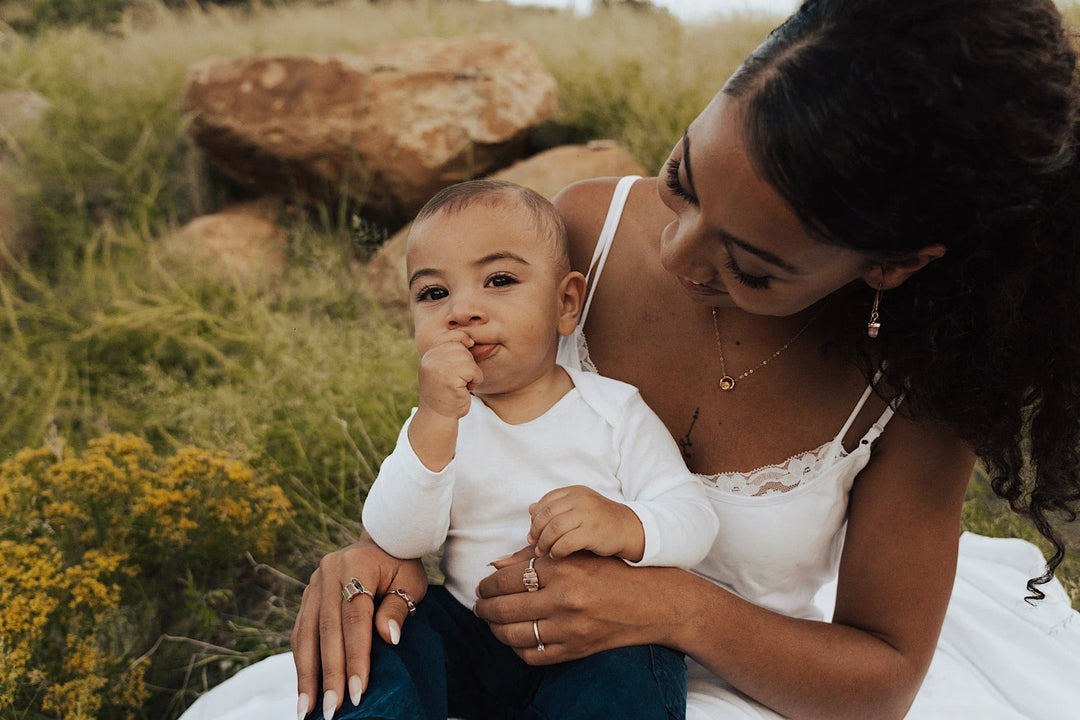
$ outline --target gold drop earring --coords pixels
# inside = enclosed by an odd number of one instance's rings
[[[881,327],[879,320],[879,306],[882,290],[881,283],[876,290],[869,321],[867,327],[867,333],[870,338],[877,338]]]

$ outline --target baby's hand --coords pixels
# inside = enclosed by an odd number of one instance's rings
[[[419,368],[419,408],[426,408],[439,415],[458,420],[469,412],[471,401],[469,391],[473,384],[482,382],[483,374],[468,349],[476,343],[462,330],[450,330],[439,336],[421,358]]]
[[[644,529],[636,514],[627,506],[606,498],[597,492],[584,486],[570,486],[550,492],[528,508],[533,519],[527,541],[534,546],[537,557],[549,554],[555,558],[561,558],[580,550],[588,550],[603,557],[616,555],[632,562],[640,561],[644,553]]]

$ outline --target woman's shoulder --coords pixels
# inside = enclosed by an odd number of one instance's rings
[[[577,181],[562,190],[552,199],[567,228],[572,266],[583,272],[587,269],[608,213],[615,190],[621,178],[617,177],[604,177]],[[655,178],[643,178],[634,183],[624,211],[624,215],[636,214],[641,204],[655,195]]]

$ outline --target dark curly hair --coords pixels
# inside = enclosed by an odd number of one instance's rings
[[[885,265],[931,244],[942,243],[948,252],[882,297],[882,334],[875,342],[862,337],[862,356],[881,358],[888,384],[905,392],[905,408],[947,421],[971,444],[990,473],[993,491],[1030,520],[1055,547],[1044,574],[1027,583],[1033,600],[1044,597],[1036,585],[1049,581],[1064,556],[1064,546],[1051,521],[1076,519],[1080,494],[1080,102],[1076,53],[1053,0],[807,0],[790,19],[773,31],[725,85],[724,93],[745,99],[747,143],[757,170],[789,202],[811,233],[823,241],[859,250]],[[865,326],[872,292],[867,288],[852,304],[852,328]]]

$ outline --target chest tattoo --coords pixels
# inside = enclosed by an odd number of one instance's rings
[[[677,441],[685,461],[686,460],[690,460],[691,456],[690,448],[692,447],[692,442],[690,439],[690,435],[699,416],[700,408],[696,408],[689,427],[685,435]]]

